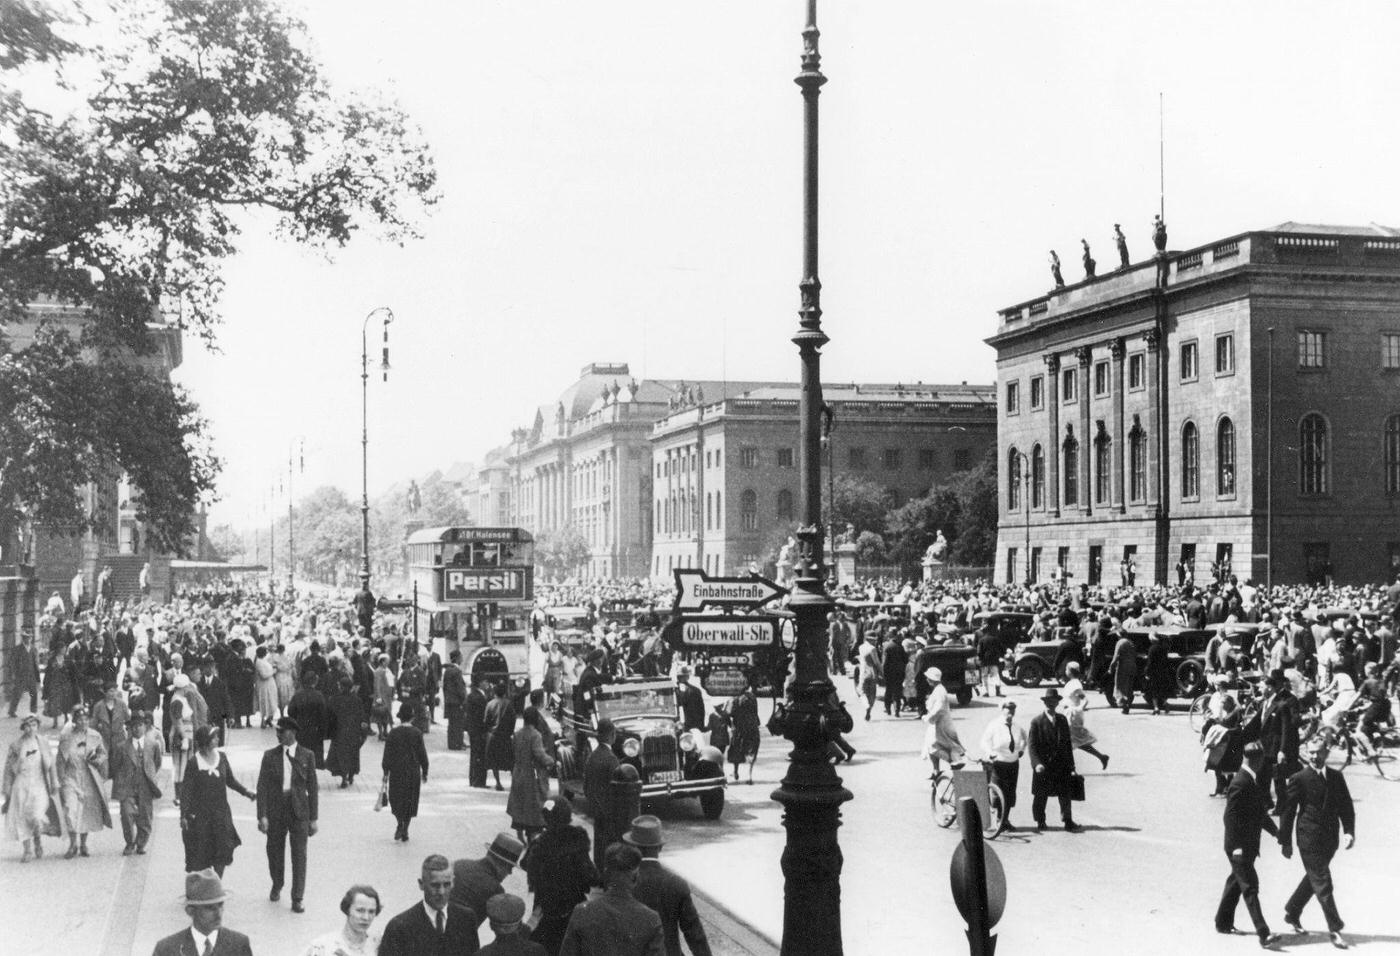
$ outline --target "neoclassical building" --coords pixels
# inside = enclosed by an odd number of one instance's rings
[[[1129,558],[1139,581],[1173,581],[1182,562],[1201,580],[1214,562],[1257,581],[1304,582],[1331,573],[1340,582],[1389,581],[1400,568],[1400,231],[1383,227],[1337,227],[1286,223],[1273,229],[1243,233],[1180,252],[1161,247],[1152,258],[1000,310],[998,332],[987,340],[997,353],[1000,520],[996,575],[999,581],[1046,580],[1058,565],[1076,582],[1118,577]]]

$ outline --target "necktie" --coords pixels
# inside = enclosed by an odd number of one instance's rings
[[[211,940],[206,936],[202,952],[202,956],[211,956],[213,949]]]
[[[445,916],[442,910],[438,910],[436,916],[436,928],[439,935],[443,934],[445,931]]]

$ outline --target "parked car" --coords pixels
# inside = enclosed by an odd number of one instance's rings
[[[1160,636],[1166,644],[1168,660],[1174,677],[1175,697],[1193,699],[1205,691],[1207,685],[1204,666],[1205,650],[1214,632],[1208,629],[1193,629],[1175,625],[1156,625],[1129,629],[1125,631],[1137,647],[1139,687],[1145,686],[1147,650],[1153,633]]]
[[[1004,684],[1016,684],[1028,688],[1036,688],[1049,678],[1062,684],[1066,681],[1065,667],[1070,659],[1062,653],[1063,638],[1058,633],[1061,629],[1054,629],[1055,633],[1048,633],[1045,638],[1034,641],[1024,641],[1018,644],[1008,644],[1000,666],[1000,678]],[[1077,646],[1083,656],[1083,643],[1076,632],[1066,630],[1070,639]]]

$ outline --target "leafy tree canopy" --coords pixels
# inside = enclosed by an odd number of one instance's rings
[[[580,532],[570,524],[554,531],[542,533],[535,538],[535,562],[550,578],[564,578],[575,574],[590,557],[591,551],[587,541]]]

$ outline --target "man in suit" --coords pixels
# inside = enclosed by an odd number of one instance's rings
[[[126,741],[128,724],[130,717],[129,709],[114,681],[110,681],[105,689],[103,700],[94,705],[91,711],[91,726],[102,738],[109,755],[114,754]]]
[[[463,712],[463,718],[470,751],[469,764],[469,786],[476,788],[485,788],[487,784],[487,771],[486,752],[488,744],[488,733],[485,721],[487,698],[482,688],[485,678],[475,678],[466,696]]]
[[[144,854],[151,833],[154,800],[162,795],[156,780],[162,763],[163,749],[159,735],[149,730],[144,712],[136,711],[126,721],[129,737],[109,752],[109,763],[113,780],[111,798],[119,802],[121,823],[125,844],[123,855]]]
[[[39,713],[40,681],[40,673],[37,655],[34,646],[34,637],[32,632],[25,632],[21,640],[12,650],[9,676],[11,681],[9,691],[9,717],[16,717],[20,700],[27,694],[30,698],[30,713]]]
[[[259,831],[267,835],[267,855],[272,886],[268,899],[278,901],[284,882],[286,845],[290,842],[292,862],[292,912],[302,913],[306,880],[307,840],[317,832],[319,794],[315,760],[311,751],[297,745],[298,723],[290,717],[282,717],[277,724],[278,745],[264,753],[258,780],[256,803]]]
[[[686,731],[702,732],[705,728],[706,717],[703,697],[699,689],[690,684],[691,671],[688,665],[681,665],[677,670],[677,702],[683,726]]]
[[[478,919],[472,911],[451,900],[454,879],[452,865],[446,857],[435,854],[424,859],[418,883],[423,895],[422,902],[397,915],[386,925],[378,950],[379,956],[450,956],[475,953],[479,950]]]
[[[1231,934],[1238,932],[1233,924],[1236,908],[1242,895],[1262,948],[1273,949],[1281,938],[1271,933],[1263,915],[1258,898],[1259,883],[1255,863],[1260,851],[1261,828],[1277,838],[1280,832],[1267,812],[1267,786],[1260,776],[1265,751],[1259,743],[1249,743],[1244,749],[1244,765],[1235,775],[1227,790],[1224,817],[1224,848],[1231,867],[1215,917],[1215,927],[1218,933]]]
[[[615,727],[610,719],[601,717],[596,728],[597,744],[589,755],[584,768],[583,787],[594,826],[594,864],[601,872],[604,852],[611,841],[607,836],[608,822],[611,818],[610,809],[611,779],[620,762],[613,750]]]
[[[443,706],[447,725],[447,746],[449,750],[462,750],[467,748],[464,739],[464,710],[468,694],[464,677],[460,667],[461,653],[458,649],[449,653],[449,662],[443,672],[442,681]]]
[[[1271,807],[1284,800],[1287,779],[1301,768],[1299,757],[1299,711],[1297,698],[1292,693],[1291,686],[1282,669],[1273,669],[1266,680],[1271,692],[1261,711],[1259,742],[1263,750],[1260,780],[1265,792],[1266,803]],[[1274,784],[1276,800],[1269,800],[1268,790],[1271,780]]]
[[[191,921],[191,927],[158,941],[153,950],[153,956],[253,956],[248,936],[222,927],[223,904],[226,898],[219,878],[211,868],[186,874],[185,910]]]
[[[1042,697],[1044,711],[1032,719],[1027,737],[1029,761],[1033,769],[1032,788],[1032,814],[1039,832],[1046,829],[1045,812],[1048,798],[1054,795],[1058,800],[1062,821],[1067,832],[1076,832],[1081,828],[1073,820],[1071,794],[1072,779],[1075,774],[1073,751],[1067,719],[1056,711],[1062,698],[1057,688],[1051,687]]]
[[[637,900],[657,912],[661,919],[667,956],[683,956],[679,938],[683,934],[692,956],[710,956],[711,951],[704,928],[700,921],[687,881],[660,864],[659,855],[664,844],[661,821],[656,816],[642,815],[632,820],[630,829],[623,836],[623,841],[637,849],[643,856],[633,894]]]
[[[478,928],[487,916],[487,901],[504,891],[503,883],[519,863],[524,851],[524,844],[509,833],[500,832],[488,847],[486,856],[478,860],[460,859],[452,864],[453,883],[451,893],[452,902],[473,913],[473,926]]]
[[[1339,846],[1338,829],[1345,834],[1345,849],[1354,846],[1355,811],[1343,774],[1324,765],[1329,751],[1324,741],[1318,740],[1308,750],[1309,766],[1289,777],[1280,814],[1280,840],[1284,858],[1292,856],[1292,839],[1296,820],[1297,844],[1306,874],[1285,905],[1285,922],[1298,934],[1305,934],[1300,922],[1301,912],[1315,894],[1324,914],[1333,945],[1338,948],[1350,948],[1340,933],[1344,925],[1334,902],[1330,863]]]
[[[560,956],[665,956],[664,936],[660,916],[633,896],[643,856],[634,847],[618,843],[607,847],[603,872],[604,893],[588,902],[578,904],[571,915],[560,949]]]
[[[191,676],[207,704],[209,724],[217,730],[220,743],[225,741],[225,732],[232,714],[232,703],[226,684],[218,675],[216,666],[211,662],[198,669],[200,674]]]

